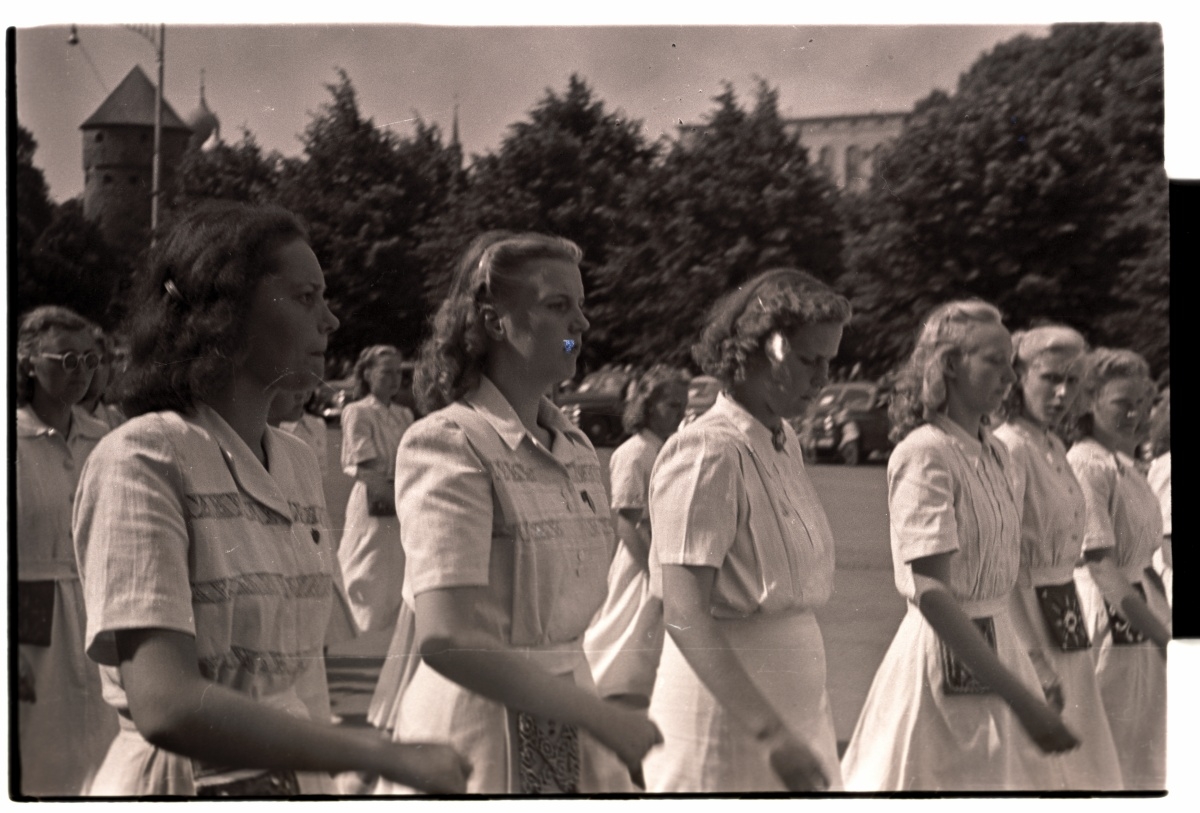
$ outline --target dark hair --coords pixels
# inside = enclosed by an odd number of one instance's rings
[[[414,375],[414,393],[419,409],[426,414],[450,404],[478,384],[487,357],[488,343],[479,306],[501,300],[511,294],[524,267],[529,261],[541,259],[560,259],[577,265],[582,260],[582,252],[576,244],[566,239],[537,233],[517,233],[505,231],[489,231],[475,238],[461,256],[452,276],[450,291],[433,319],[431,336],[421,346]]]
[[[780,268],[764,272],[723,296],[711,309],[699,339],[693,346],[692,355],[705,373],[719,379],[726,385],[743,380],[749,360],[763,350],[765,339],[774,332],[789,333],[808,324],[821,323],[849,323],[852,309],[848,300],[808,273],[794,269]]]
[[[686,387],[689,379],[686,373],[678,368],[663,364],[655,364],[638,379],[626,403],[622,418],[623,427],[630,433],[636,433],[648,426],[648,412],[669,385],[676,384]]]
[[[53,305],[44,305],[32,309],[21,318],[17,340],[17,366],[16,401],[18,406],[25,406],[32,398],[35,387],[31,360],[40,350],[42,340],[49,331],[56,329],[68,332],[86,332],[94,339],[98,326],[69,308]]]
[[[1141,355],[1131,350],[1100,347],[1085,355],[1081,362],[1080,389],[1067,424],[1068,439],[1073,442],[1092,435],[1094,431],[1093,402],[1108,381],[1120,378],[1144,378],[1148,387],[1152,387],[1149,365]]]
[[[930,413],[943,411],[947,400],[946,374],[948,360],[962,356],[967,341],[974,329],[982,325],[1002,325],[1002,316],[997,308],[981,299],[951,301],[938,306],[922,321],[913,351],[897,376],[889,408],[892,441],[899,442],[914,429],[927,422]]]
[[[398,360],[402,360],[402,355],[399,349],[394,346],[385,344],[378,344],[366,347],[360,353],[353,369],[354,388],[352,395],[353,400],[361,399],[371,392],[370,385],[366,378],[367,373],[385,356],[394,356]]]
[[[121,408],[130,417],[157,410],[189,411],[206,395],[229,380],[245,342],[247,317],[257,285],[275,270],[273,253],[291,240],[308,240],[305,228],[295,215],[277,206],[255,206],[227,201],[207,201],[182,214],[152,251],[147,268],[136,290],[126,333],[130,349],[130,365],[122,381]]]

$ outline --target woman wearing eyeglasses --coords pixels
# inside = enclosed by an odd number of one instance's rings
[[[30,311],[22,320],[18,332],[16,439],[18,607],[16,615],[19,650],[18,723],[22,794],[37,796],[69,796],[85,793],[117,729],[117,715],[102,699],[98,672],[84,654],[84,602],[71,539],[72,501],[82,463],[108,429],[77,406],[88,388],[99,360],[92,334],[93,324],[64,307],[44,306]]]

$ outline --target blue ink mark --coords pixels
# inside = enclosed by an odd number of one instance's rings
[[[563,348],[565,353],[572,353],[575,349],[577,343],[573,340],[568,339],[563,341]]]

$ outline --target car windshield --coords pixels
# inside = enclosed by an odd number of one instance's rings
[[[868,391],[857,389],[847,390],[842,400],[845,406],[852,408],[864,408],[868,406],[870,402],[870,395]]]
[[[583,393],[585,392],[615,394],[621,391],[625,383],[625,375],[615,371],[594,373],[583,380],[577,391]]]

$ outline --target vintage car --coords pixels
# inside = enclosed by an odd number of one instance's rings
[[[798,432],[805,456],[814,460],[830,459],[839,460],[848,465],[856,465],[874,456],[887,456],[892,446],[889,437],[888,406],[889,390],[866,380],[830,384],[826,387],[802,420]]]
[[[622,425],[622,418],[628,394],[637,377],[636,371],[625,367],[615,367],[598,370],[586,376],[574,390],[560,391],[556,397],[558,405],[571,422],[580,427],[596,447],[617,445],[628,436]]]

